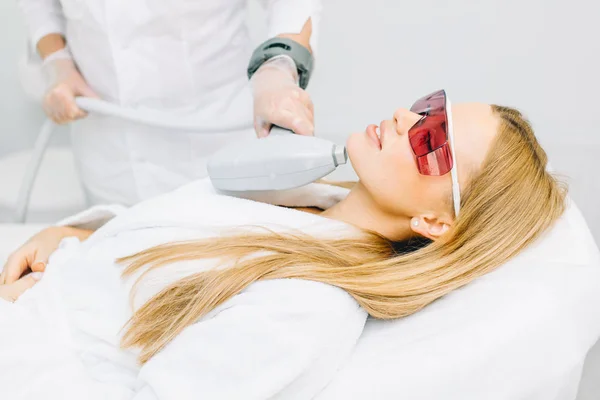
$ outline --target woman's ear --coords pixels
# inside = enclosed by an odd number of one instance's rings
[[[410,224],[412,231],[419,235],[427,238],[431,240],[435,240],[446,233],[451,228],[452,220],[448,218],[423,215],[421,216],[411,218]]]

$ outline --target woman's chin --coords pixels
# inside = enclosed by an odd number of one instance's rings
[[[360,152],[364,152],[371,147],[368,142],[369,139],[364,131],[359,133],[354,133],[349,136],[346,142],[346,146],[349,153],[352,152],[356,154]]]
[[[350,162],[354,165],[352,166],[355,167],[354,160],[357,160],[361,158],[360,154],[363,143],[362,144],[360,136],[365,134],[357,133],[353,133],[347,138],[346,143],[346,148]]]
[[[364,179],[362,176],[365,171],[369,169],[369,164],[373,164],[373,147],[366,141],[370,140],[367,138],[365,133],[354,133],[349,136],[346,142],[346,148],[348,153],[348,157],[352,167],[360,180]]]

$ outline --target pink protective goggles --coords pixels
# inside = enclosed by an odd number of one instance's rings
[[[410,128],[408,132],[410,144],[416,159],[419,172],[424,175],[438,176],[446,174],[453,168],[453,158],[448,139],[448,135],[447,98],[444,90],[439,90],[416,101],[409,111],[422,115],[422,118]]]
[[[458,216],[460,205],[460,193],[453,142],[453,135],[452,118],[449,103],[445,90],[439,90],[416,101],[409,110],[422,116],[408,131],[410,145],[415,156],[418,170],[422,175],[435,176],[440,176],[451,172],[452,177],[454,209],[456,217]]]

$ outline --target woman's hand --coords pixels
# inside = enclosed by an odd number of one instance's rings
[[[88,114],[78,107],[75,101],[75,96],[80,96],[96,98],[98,97],[86,82],[80,73],[67,49],[63,49],[49,55],[44,61],[42,68],[47,82],[47,91],[43,100],[43,108],[48,117],[58,124],[65,124],[84,117]]]
[[[13,283],[9,284],[4,284],[0,285],[0,298],[10,302],[14,302],[26,291],[32,287],[40,280],[42,276],[42,272],[35,272],[25,276]]]
[[[50,227],[39,232],[13,253],[9,257],[0,276],[0,285],[10,286],[17,283],[24,273],[29,269],[33,272],[43,272],[50,256],[58,247],[60,243],[64,238],[74,236],[81,240],[87,239],[93,231],[69,227]],[[4,290],[10,290],[5,288]]]
[[[258,137],[264,137],[268,136],[272,124],[292,130],[297,134],[304,135],[314,135],[314,113],[313,104],[308,93],[297,85],[298,75],[295,63],[292,59],[286,56],[271,59],[261,66],[252,77],[251,82],[254,98],[254,125]]]

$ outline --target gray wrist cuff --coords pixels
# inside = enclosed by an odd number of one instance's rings
[[[295,62],[298,73],[299,81],[299,85],[302,89],[306,88],[309,82],[313,67],[313,57],[309,50],[300,44],[290,39],[277,37],[270,39],[258,46],[252,55],[247,70],[249,80],[262,64],[271,58],[282,55],[287,55]]]

